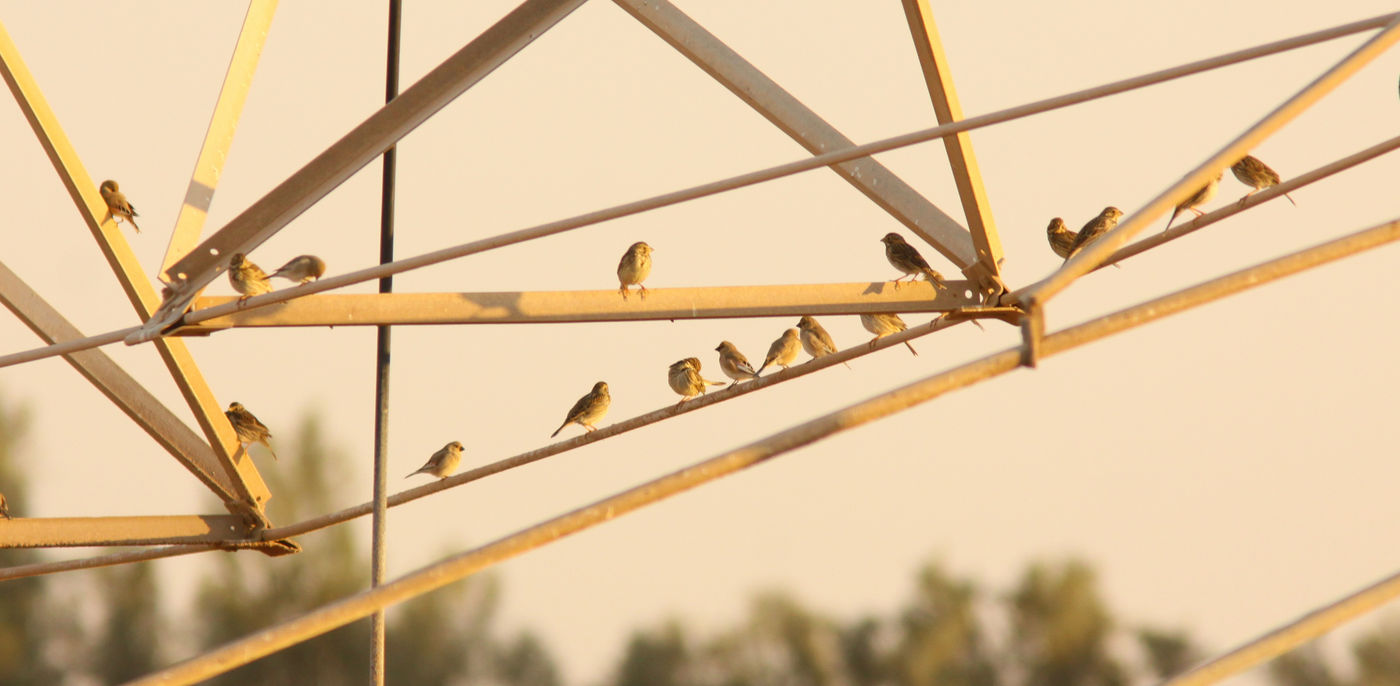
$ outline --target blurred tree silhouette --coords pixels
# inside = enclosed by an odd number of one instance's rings
[[[528,686],[553,686],[558,683],[553,660],[540,642],[527,633],[504,645],[490,633],[500,593],[492,577],[480,576],[388,610],[386,677],[390,683],[419,684],[491,683]],[[350,527],[341,526],[316,533],[303,553],[273,561],[245,553],[223,555],[213,576],[202,584],[196,604],[202,648],[211,648],[359,591],[368,586],[367,555]],[[300,685],[310,683],[359,683],[369,672],[369,621],[363,620],[278,652],[210,681],[214,684]],[[294,451],[285,451],[279,469],[267,471],[270,490],[284,495],[269,502],[269,514],[275,521],[293,522],[335,509],[336,491],[331,480],[340,451],[327,447],[319,421],[308,417],[299,428]]]
[[[973,582],[930,562],[916,571],[911,597],[887,616],[869,615],[844,623],[814,611],[786,591],[756,594],[742,623],[708,638],[697,638],[677,619],[633,633],[606,686],[1129,686],[1177,675],[1202,659],[1203,653],[1186,632],[1139,625],[1126,632],[1102,600],[1092,569],[1082,561],[1030,564],[1009,594],[986,594]],[[121,682],[170,662],[171,628],[190,625],[194,629],[172,641],[194,653],[233,640],[365,588],[365,555],[351,528],[336,527],[309,536],[305,553],[272,560],[252,553],[212,554],[213,569],[197,590],[191,616],[176,623],[163,614],[157,565],[146,563],[93,571],[82,577],[38,577],[0,582],[0,684],[17,686]],[[388,680],[396,684],[489,684],[495,686],[560,686],[563,682],[545,644],[529,630],[504,639],[494,632],[501,589],[493,576],[479,576],[389,609]],[[233,671],[206,683],[267,685],[360,683],[368,673],[368,621],[323,635]],[[1392,622],[1354,640],[1347,665],[1334,665],[1314,643],[1273,661],[1267,673],[1276,686],[1400,686],[1400,623]],[[271,488],[284,496],[271,501],[274,520],[290,522],[333,509],[338,500],[335,455],[314,418],[305,418],[278,468],[267,473]],[[27,412],[0,399],[0,487],[16,517],[29,509],[23,472],[14,458],[28,421]],[[42,560],[33,550],[0,550],[0,564],[10,566]]]
[[[69,628],[55,624],[64,614],[55,608],[53,596],[47,593],[51,580],[43,576],[0,582],[0,682],[9,686],[48,686],[59,682],[60,671],[50,650]],[[29,413],[27,407],[11,405],[0,396],[0,492],[5,495],[11,516],[20,517],[27,514],[29,503],[24,470],[15,459],[29,424]],[[36,551],[23,549],[0,550],[0,566],[15,566],[41,561]]]

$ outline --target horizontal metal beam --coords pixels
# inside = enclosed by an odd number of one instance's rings
[[[667,0],[615,0],[616,4],[729,90],[812,154],[853,147],[852,141],[736,52]],[[910,230],[920,236],[961,269],[969,267],[978,260],[973,241],[968,230],[879,162],[868,157],[831,165],[831,169]]]
[[[85,517],[75,518],[18,518],[0,523],[0,548],[68,547],[214,543],[246,540],[249,532],[244,519],[235,515],[190,515],[182,516]]]
[[[585,0],[527,0],[353,129],[163,272],[174,292],[153,316],[148,338],[179,317],[191,300],[222,271],[232,253],[248,253],[274,234],[465,91],[478,82],[582,4]]]
[[[692,319],[851,314],[866,312],[944,312],[977,305],[976,296],[965,296],[970,283],[950,280],[946,291],[938,291],[923,281],[895,289],[887,282],[769,286],[649,289],[647,298],[622,299],[616,290],[596,291],[444,293],[341,294],[309,296],[284,302],[281,306],[242,311],[206,319],[202,310],[237,303],[234,296],[200,297],[186,320],[199,323],[179,329],[174,333],[202,335],[221,328],[246,327],[540,323]]]
[[[193,684],[355,621],[385,607],[427,593],[532,550],[841,432],[873,422],[954,391],[1017,370],[1022,349],[1014,347],[964,364],[844,408],[703,461],[409,573],[385,585],[350,596],[128,683],[132,686]],[[1298,272],[1400,239],[1399,219],[1149,301],[1046,336],[1042,354],[1051,356]],[[1359,594],[1369,602],[1358,607],[1373,608],[1379,599],[1400,596],[1399,575]],[[1307,634],[1293,632],[1288,643],[1298,644]],[[1254,664],[1266,657],[1246,652]],[[1283,648],[1285,642],[1275,642],[1269,649]],[[1339,613],[1329,613],[1327,619],[1339,618]]]
[[[1253,59],[1330,40],[1386,25],[1400,14],[1392,13],[1199,61],[943,125],[819,155],[736,176],[494,236],[352,272],[324,278],[294,290],[287,289],[249,298],[241,309],[252,309],[452,260],[461,257],[564,232],[791,175],[1055,109]],[[155,317],[125,339],[130,345],[154,338],[174,324],[193,299],[193,293],[163,307],[170,315]]]
[[[71,365],[187,469],[225,501],[238,499],[237,492],[228,475],[209,446],[144,387],[99,350],[86,350],[64,356]],[[50,343],[81,339],[83,334],[5,265],[0,262],[0,301],[43,340]]]

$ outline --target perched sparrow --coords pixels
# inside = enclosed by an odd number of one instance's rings
[[[1281,179],[1278,173],[1257,158],[1247,154],[1230,168],[1235,177],[1242,183],[1253,188],[1239,201],[1242,206],[1248,197],[1258,191],[1279,184]],[[1296,203],[1285,193],[1285,197],[1296,207]]]
[[[268,428],[238,402],[231,402],[225,414],[232,426],[240,442],[245,444],[260,443],[265,446],[276,460],[277,457],[270,444],[269,440],[271,436]]]
[[[1223,176],[1223,172],[1217,174],[1202,187],[1175,207],[1165,230],[1170,228],[1171,224],[1181,211],[1189,210],[1199,217],[1205,213],[1196,208],[1212,199],[1216,195],[1219,182]]]
[[[937,288],[944,288],[944,281],[940,274],[933,270],[916,249],[905,241],[899,234],[892,232],[885,235],[881,240],[885,245],[885,254],[890,264],[905,275],[893,281],[897,288],[902,280],[906,276],[912,277],[911,281],[916,280],[919,273],[924,274],[927,280]]]
[[[263,294],[273,290],[270,283],[269,278],[261,268],[246,259],[243,253],[236,253],[230,258],[228,274],[229,280],[234,289],[242,295],[239,301],[245,301],[251,296]]]
[[[404,478],[410,478],[415,475],[426,473],[441,479],[450,476],[459,466],[462,457],[463,445],[457,441],[452,441],[434,453],[422,467]]]
[[[838,350],[829,334],[812,316],[802,316],[797,324],[800,342],[804,350],[815,359],[834,353]],[[848,370],[850,365],[846,364]]]
[[[773,364],[780,365],[785,369],[794,362],[801,347],[798,328],[789,328],[776,340],[771,344],[764,362],[755,373],[760,375],[765,368]]]
[[[570,423],[575,423],[581,425],[588,433],[597,429],[592,424],[604,417],[608,411],[610,404],[610,396],[608,384],[600,380],[593,386],[592,390],[577,401],[568,412],[564,421],[552,435],[551,439]]]
[[[0,494],[0,518],[11,519],[11,517],[6,500],[3,494]]]
[[[753,379],[757,374],[744,355],[729,341],[722,341],[715,350],[719,352],[720,367],[724,374],[736,382]]]
[[[134,219],[138,214],[122,192],[118,188],[117,182],[113,180],[105,180],[99,187],[100,193],[108,208],[108,215],[116,221],[127,221],[139,234],[140,230]]]
[[[647,278],[651,270],[652,264],[651,255],[653,248],[644,242],[636,242],[630,246],[619,262],[617,273],[620,284],[619,292],[625,300],[628,296],[628,285],[638,285],[640,296],[645,299],[647,292],[642,282]]]
[[[1070,251],[1071,257],[1085,246],[1097,239],[1115,227],[1119,218],[1124,214],[1117,207],[1109,206],[1103,209],[1101,213],[1084,225],[1075,238]]]
[[[1051,249],[1055,254],[1063,259],[1068,259],[1078,234],[1068,228],[1061,217],[1054,217],[1047,227],[1047,236]]]
[[[724,385],[723,382],[712,382],[704,380],[700,374],[700,360],[692,357],[677,361],[670,366],[668,373],[668,383],[673,390],[682,396],[682,400],[677,403],[677,407],[686,400],[706,392],[708,385]]]
[[[876,342],[883,337],[906,330],[908,325],[895,313],[862,313],[859,315],[862,326],[868,331],[876,335],[868,345],[873,348]],[[905,344],[916,357],[917,352],[907,340]]]
[[[267,278],[279,277],[304,284],[318,279],[325,273],[326,265],[322,259],[314,255],[307,254],[296,257],[289,261],[274,272]]]

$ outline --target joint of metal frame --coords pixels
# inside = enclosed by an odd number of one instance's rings
[[[1040,356],[1042,341],[1044,334],[1044,324],[1043,309],[1039,303],[1031,302],[1020,322],[1023,339],[1021,351],[1020,365],[1030,368],[1035,368]]]

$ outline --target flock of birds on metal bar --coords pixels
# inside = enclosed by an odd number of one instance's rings
[[[769,366],[789,367],[804,349],[814,360],[838,351],[831,336],[813,316],[802,316],[794,328],[788,328],[770,346],[762,364],[756,369],[731,341],[721,341],[717,348],[720,368],[735,384],[757,378]],[[241,296],[239,301],[272,291],[271,278],[281,277],[304,285],[321,277],[327,267],[321,258],[309,254],[295,257],[269,275],[240,252],[231,257],[227,267],[230,284]],[[1046,236],[1053,253],[1066,260],[1116,226],[1124,212],[1109,205],[1077,232],[1070,230],[1059,216],[1050,220]],[[938,290],[947,288],[942,277],[900,234],[892,232],[881,238],[888,262],[903,275],[892,281],[897,289],[906,277],[912,282],[921,275]],[[627,249],[618,264],[619,293],[625,301],[634,290],[644,300],[648,293],[643,283],[651,273],[653,248],[645,242],[636,242]],[[561,425],[551,435],[551,439],[572,423],[589,432],[596,430],[595,424],[607,414],[611,400],[608,383],[600,381],[571,407]],[[667,383],[681,398],[677,405],[705,393],[708,387],[728,384],[703,378],[699,358],[688,357],[669,365]],[[261,444],[277,459],[270,443],[271,431],[239,402],[231,402],[225,414],[242,445]],[[1229,168],[1236,178],[1252,189],[1238,201],[1242,206],[1251,194],[1280,183],[1280,175],[1257,158],[1247,154]],[[407,476],[426,474],[442,479],[452,475],[460,464],[464,447],[454,440],[435,452],[422,467]],[[139,233],[135,218],[138,214],[114,180],[106,180],[98,188],[112,220],[127,223]],[[870,347],[881,338],[907,329],[905,322],[896,313],[860,313],[861,325],[874,335]],[[1205,214],[1197,208],[1215,198],[1223,171],[1175,207],[1165,228],[1169,229],[1181,211],[1189,210],[1199,216]],[[10,517],[4,496],[0,493],[0,517]],[[918,352],[906,340],[905,344],[915,356]]]

